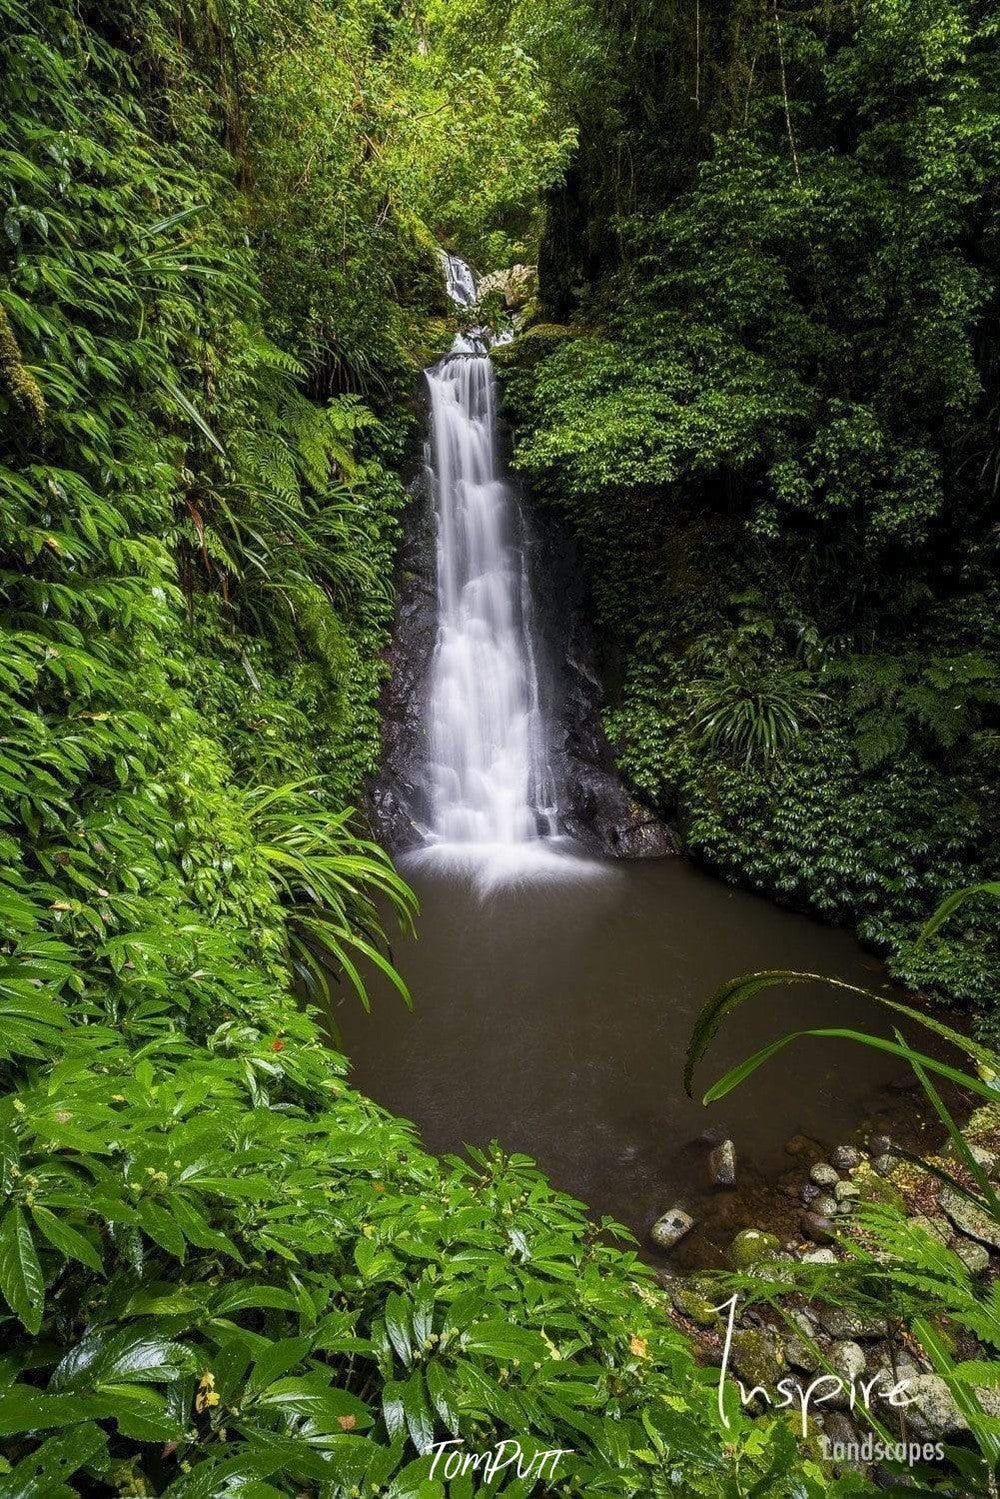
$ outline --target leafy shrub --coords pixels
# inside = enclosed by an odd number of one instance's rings
[[[698,680],[692,687],[694,703],[691,713],[694,732],[708,747],[740,759],[748,766],[755,758],[765,763],[780,757],[800,735],[803,725],[818,719],[817,697],[814,684],[808,672],[756,667],[753,663],[722,661],[713,675]]]

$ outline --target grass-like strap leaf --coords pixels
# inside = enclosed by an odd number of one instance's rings
[[[962,1162],[979,1189],[985,1202],[976,1205],[983,1206],[1000,1223],[1000,1199],[982,1167],[973,1154],[936,1088],[919,1061],[913,1056],[910,1063],[925,1093],[945,1127],[958,1159]],[[954,1180],[946,1173],[942,1173],[954,1188],[963,1191],[961,1184]],[[900,1044],[905,1044],[904,1039],[897,1029],[896,1036]]]
[[[928,1069],[992,1102],[996,1101],[996,1091],[976,1078],[909,1048],[883,1038],[842,1027],[830,1027],[791,1032],[768,1045],[730,1070],[705,1093],[702,1101],[707,1105],[725,1096],[777,1053],[796,1040],[809,1037],[847,1039],[908,1061],[915,1057]]]
[[[766,990],[780,986],[804,984],[824,984],[853,994],[889,1009],[929,1029],[973,1058],[992,1073],[997,1059],[988,1049],[933,1017],[923,1013],[902,1002],[838,979],[810,972],[791,970],[764,970],[731,980],[721,986],[703,1008],[696,1021],[686,1055],[684,1083],[688,1096],[692,1096],[693,1071],[707,1052],[724,1019],[744,1003]],[[999,1099],[996,1090],[989,1090],[986,1095],[992,1101]],[[962,1074],[961,1084],[970,1085]]]
[[[200,413],[177,383],[164,374],[161,378],[164,386],[188,416],[208,439],[221,455],[225,456],[225,451],[221,443]]]
[[[956,911],[971,898],[978,894],[988,894],[1000,900],[1000,882],[981,882],[953,892],[943,901],[921,930],[917,945],[921,945],[938,932]]]

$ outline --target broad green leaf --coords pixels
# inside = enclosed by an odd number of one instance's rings
[[[409,1368],[413,1359],[409,1306],[406,1300],[396,1292],[392,1292],[386,1297],[385,1312],[386,1328],[394,1349],[405,1366]]]
[[[138,1326],[130,1326],[115,1332],[105,1329],[93,1330],[63,1357],[53,1373],[50,1386],[54,1391],[75,1391],[96,1390],[124,1384],[172,1383],[196,1371],[197,1359],[188,1346],[174,1339],[147,1332]]]
[[[49,1438],[20,1462],[10,1474],[0,1480],[0,1490],[7,1499],[55,1499],[59,1496],[74,1496],[78,1491],[66,1485],[66,1480],[105,1451],[107,1444],[106,1434],[95,1424],[75,1425],[72,1430]]]
[[[19,1207],[13,1206],[8,1212],[0,1225],[0,1290],[8,1304],[30,1333],[36,1333],[40,1330],[45,1293],[42,1271],[30,1230]]]
[[[372,1424],[372,1417],[365,1403],[348,1392],[331,1386],[322,1375],[281,1378],[256,1396],[256,1405],[280,1412],[285,1415],[306,1417],[317,1432],[336,1433],[351,1429],[364,1430]],[[354,1423],[345,1427],[345,1422]]]
[[[31,1210],[35,1224],[48,1241],[65,1256],[76,1260],[98,1273],[103,1275],[103,1266],[98,1252],[86,1237],[43,1206],[34,1206]]]
[[[418,1452],[422,1455],[428,1452],[432,1446],[434,1433],[432,1417],[426,1399],[422,1372],[418,1369],[410,1377],[402,1387],[402,1399],[405,1421],[412,1441]]]
[[[164,1250],[178,1260],[183,1261],[186,1254],[186,1243],[183,1233],[167,1209],[149,1198],[143,1198],[138,1202],[137,1211],[139,1223],[147,1235]]]
[[[454,1436],[458,1434],[460,1423],[460,1414],[454,1389],[448,1373],[438,1360],[433,1359],[428,1362],[425,1372],[427,1388],[432,1404],[442,1422]]]
[[[498,1360],[531,1363],[548,1361],[551,1357],[550,1351],[542,1338],[538,1334],[500,1317],[493,1317],[474,1324],[464,1336],[463,1345],[466,1351],[491,1355]]]

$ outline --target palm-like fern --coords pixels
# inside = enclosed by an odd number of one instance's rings
[[[816,691],[812,675],[804,671],[760,666],[753,663],[737,661],[694,684],[694,704],[691,714],[696,733],[707,745],[747,764],[757,759],[765,763],[781,757],[797,739],[805,722],[817,723],[822,695]]]
[[[370,1003],[359,960],[367,960],[384,974],[409,1005],[410,997],[404,980],[379,946],[385,941],[379,902],[395,912],[404,927],[411,927],[417,900],[377,844],[360,837],[352,830],[353,808],[332,814],[303,782],[272,788],[254,788],[246,794],[246,805],[257,839],[258,852],[267,865],[285,906],[288,924],[289,955],[297,975],[309,992],[330,1000],[330,980],[342,969],[366,1009]]]
[[[950,751],[978,727],[983,711],[1000,703],[1000,681],[995,663],[978,653],[928,659],[909,657],[855,656],[834,665],[831,673],[848,683],[848,707],[857,714],[857,753],[863,769],[873,768],[901,755],[914,737],[921,737],[933,750]]]

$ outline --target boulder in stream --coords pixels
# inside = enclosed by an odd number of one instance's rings
[[[734,1270],[748,1270],[764,1262],[772,1260],[778,1252],[779,1242],[775,1235],[758,1229],[748,1228],[737,1234],[730,1245],[728,1252],[728,1260]]]
[[[994,1219],[981,1209],[949,1188],[945,1188],[940,1195],[940,1206],[957,1229],[970,1238],[977,1240],[993,1249],[1000,1249],[1000,1225]]]
[[[670,1250],[694,1227],[694,1219],[679,1206],[675,1206],[657,1219],[650,1230],[650,1238],[657,1247],[663,1250]]]
[[[732,1187],[736,1185],[737,1171],[737,1160],[735,1146],[731,1139],[725,1139],[710,1152],[708,1160],[710,1178],[713,1185],[723,1187]]]
[[[815,1212],[808,1211],[802,1214],[800,1222],[803,1233],[815,1243],[822,1245],[827,1245],[835,1242],[835,1234],[832,1221]]]

